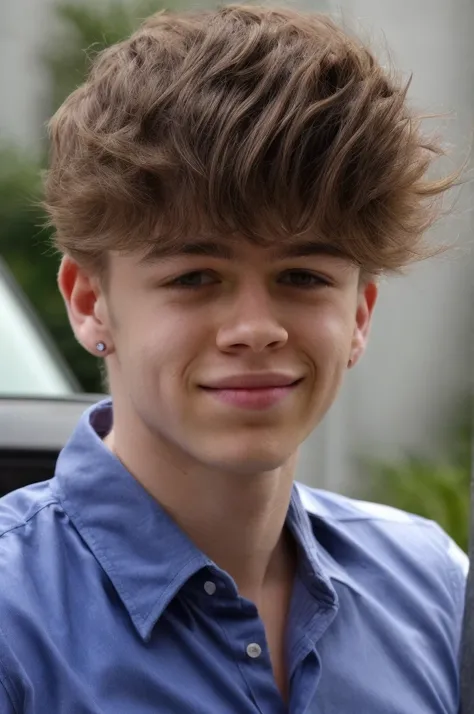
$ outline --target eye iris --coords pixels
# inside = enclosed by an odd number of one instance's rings
[[[313,280],[314,276],[309,273],[307,273],[300,271],[302,272],[295,272],[291,274],[291,277],[294,282],[301,286],[309,286],[313,284]]]
[[[202,284],[202,280],[203,276],[201,272],[192,272],[181,277],[180,282],[185,285],[193,286],[197,286]]]

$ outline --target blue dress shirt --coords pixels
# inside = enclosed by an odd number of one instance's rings
[[[263,624],[253,603],[240,597],[234,581],[199,550],[101,442],[112,421],[110,402],[103,402],[86,412],[59,458],[55,476],[49,481],[21,489],[0,499],[0,714],[327,714],[456,714],[458,705],[458,656],[464,594],[466,558],[438,526],[417,516],[295,484],[286,522],[298,546],[298,564],[287,630],[287,662],[290,681],[290,701],[285,707],[274,680]]]

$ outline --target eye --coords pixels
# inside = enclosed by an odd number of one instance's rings
[[[293,287],[304,289],[309,289],[321,287],[326,287],[330,285],[330,281],[315,273],[305,270],[294,270],[286,271],[280,280]]]
[[[175,287],[189,289],[194,289],[210,285],[216,282],[216,278],[207,272],[203,271],[193,271],[184,274],[173,280],[169,285],[171,287]]]

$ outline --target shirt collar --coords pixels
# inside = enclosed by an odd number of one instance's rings
[[[308,559],[312,571],[326,581],[336,581],[356,591],[360,589],[345,567],[331,553],[337,551],[339,558],[342,551],[346,552],[345,560],[354,558],[354,554],[356,547],[336,517],[318,497],[318,491],[296,482],[292,494],[292,501],[297,503],[295,510],[300,518],[299,537],[303,544],[303,551]],[[293,511],[289,510],[289,517]]]
[[[60,454],[51,486],[73,524],[112,582],[141,637],[146,640],[163,611],[176,594],[195,573],[206,567],[215,567],[211,560],[201,552],[164,510],[131,475],[122,464],[103,443],[102,439],[112,426],[112,403],[106,399],[85,412],[69,441]],[[310,585],[318,596],[333,603],[338,599],[331,583],[331,577],[351,584],[343,570],[318,545],[314,536],[311,519],[321,517],[313,507],[311,517],[304,506],[299,487],[294,486],[287,518],[287,523],[298,544]]]

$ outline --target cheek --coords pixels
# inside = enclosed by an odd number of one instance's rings
[[[327,360],[328,367],[331,365],[335,366],[335,362],[344,361],[348,359],[353,334],[355,321],[352,315],[350,315],[345,311],[332,308],[322,311],[311,321],[306,323],[304,330],[305,335],[311,336],[311,347],[316,360],[320,364]]]
[[[353,330],[352,323],[348,318],[344,319],[339,311],[327,310],[314,321],[312,327],[308,326],[305,333],[312,336],[311,343],[305,350],[311,357],[314,367],[314,378],[313,391],[311,395],[312,422],[314,427],[328,410],[336,397],[342,384],[346,370],[349,357]]]
[[[179,316],[166,315],[164,310],[162,316],[158,312],[145,321],[136,320],[129,333],[134,336],[133,345],[129,338],[124,346],[129,359],[130,369],[141,374],[141,381],[144,386],[152,391],[172,389],[175,382],[178,377],[182,380],[188,367],[199,355],[202,351],[202,335],[195,321],[190,321]]]

